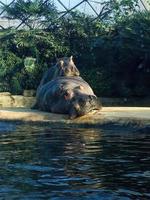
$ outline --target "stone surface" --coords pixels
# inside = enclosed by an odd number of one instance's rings
[[[24,95],[11,95],[11,93],[7,92],[1,92],[0,95],[0,108],[7,107],[20,107],[29,108],[33,105],[35,101],[35,97],[31,96],[36,92],[33,90],[25,90],[23,94]],[[114,98],[108,98],[102,97],[104,98],[100,98],[100,102],[101,101],[103,106],[137,106],[142,106],[149,107],[150,105],[150,98]]]
[[[34,104],[35,100],[35,97],[27,97],[19,95],[12,95],[8,92],[4,92],[6,93],[0,93],[0,120],[6,121],[7,120],[27,122],[43,122],[56,124],[57,123],[64,125],[79,125],[97,126],[109,123],[126,124],[134,124],[139,126],[146,125],[150,126],[150,107],[103,107],[103,108],[100,112],[92,113],[89,114],[85,116],[72,120],[68,120],[68,115],[61,115],[50,113],[45,112],[41,112],[37,110],[31,110],[30,107]],[[122,100],[118,98],[117,99],[107,98],[101,98],[103,105],[118,105],[118,106],[124,102],[130,103],[129,102],[129,100],[123,99]],[[146,101],[146,105],[150,106],[149,101],[149,99],[141,99],[142,103]],[[135,102],[134,99],[133,102]]]
[[[4,96],[0,96],[0,107],[13,107],[14,101],[14,100],[11,95],[9,96],[10,95],[6,96],[8,95]]]
[[[32,97],[36,95],[36,91],[34,90],[24,90],[23,92],[23,96],[26,97]]]
[[[103,107],[103,109],[99,112],[94,112],[89,114],[85,116],[80,117],[73,120],[69,120],[67,115],[63,115],[45,112],[40,112],[40,111],[22,108],[9,108],[1,109],[0,112],[0,120],[6,121],[8,120],[13,121],[34,122],[42,122],[42,123],[46,122],[51,124],[58,123],[64,125],[81,125],[96,126],[113,123],[114,124],[122,124],[126,125],[133,124],[139,126],[150,126],[150,109],[149,107],[145,108],[141,107]]]
[[[0,97],[3,96],[11,96],[11,93],[9,92],[0,92]]]
[[[35,97],[25,97],[21,95],[13,95],[12,97],[14,100],[13,106],[11,107],[21,107],[30,108],[32,105],[34,101],[35,103]]]
[[[7,107],[23,107],[30,108],[33,104],[35,101],[35,97],[25,97],[21,95],[12,95],[9,93],[0,93],[0,108]]]

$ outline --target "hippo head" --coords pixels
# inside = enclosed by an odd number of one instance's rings
[[[73,119],[77,117],[85,115],[93,110],[100,110],[101,106],[99,101],[98,101],[97,97],[93,95],[81,94],[80,95],[74,96],[72,99],[71,104],[71,108],[69,114],[70,119]]]
[[[59,69],[59,76],[78,76],[80,75],[79,71],[75,65],[73,61],[72,56],[71,57],[67,57],[59,58],[57,61],[56,65]]]

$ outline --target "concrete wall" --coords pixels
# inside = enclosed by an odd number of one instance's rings
[[[4,92],[0,93],[0,108],[9,107],[20,107],[29,108],[34,104],[35,100],[35,92],[33,91],[24,91],[23,95],[12,95],[12,94],[8,92]],[[104,98],[100,98],[100,102],[101,101],[103,106],[143,106],[150,107],[150,98],[114,98],[106,98],[102,97]]]
[[[9,107],[24,107],[29,108],[33,105],[35,101],[35,97],[31,96],[14,95],[11,95],[11,93],[7,92],[6,92],[2,92],[4,93],[0,93],[0,108]]]

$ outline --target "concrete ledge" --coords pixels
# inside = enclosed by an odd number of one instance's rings
[[[63,115],[44,112],[29,109],[25,108],[4,108],[0,110],[0,121],[14,121],[29,122],[34,123],[32,122],[37,122],[53,124],[61,124],[62,126],[75,125],[79,126],[79,125],[91,127],[89,126],[96,127],[103,125],[113,123],[113,124],[130,125],[134,125],[139,127],[144,126],[150,126],[150,109],[149,107],[145,108],[141,107],[103,107],[103,109],[99,112],[94,112],[82,117],[77,118],[73,120],[69,120],[67,115]]]
[[[29,96],[15,95],[11,95],[11,93],[7,92],[3,93],[0,93],[0,108],[11,107],[11,108],[14,107],[22,107],[29,108],[33,105],[35,101],[35,97]]]
[[[1,92],[0,95],[0,108],[11,107],[9,108],[15,107],[13,108],[19,107],[26,108],[30,108],[35,102],[36,98],[34,97],[35,93],[35,91],[33,90],[25,90],[23,94],[24,95],[12,95],[11,93],[7,92]],[[103,106],[138,106],[136,105],[140,106],[149,107],[150,105],[150,98],[109,98],[104,97],[100,98],[100,102],[101,101]]]

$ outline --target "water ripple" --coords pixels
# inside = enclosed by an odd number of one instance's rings
[[[25,200],[29,199],[36,200],[46,199],[59,200],[81,199],[112,200],[149,199],[150,197],[150,173],[149,169],[150,153],[150,136],[148,133],[136,134],[127,127],[125,131],[123,128],[106,129],[86,129],[66,128],[62,129],[58,128],[53,128],[49,126],[32,126],[27,124],[23,125],[15,125],[4,123],[0,123],[0,195],[0,199],[21,199]]]

